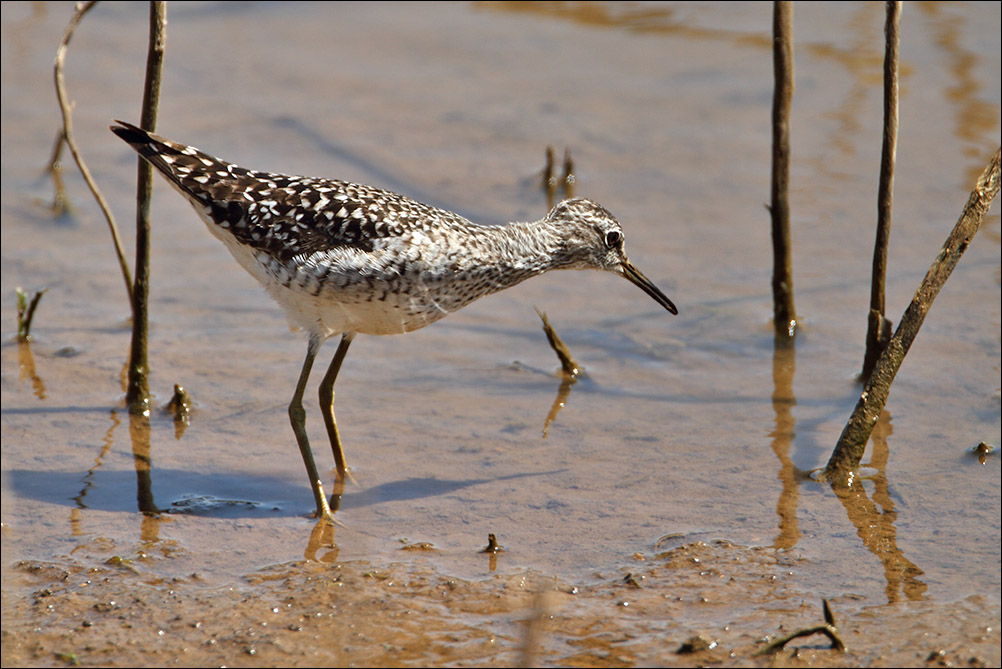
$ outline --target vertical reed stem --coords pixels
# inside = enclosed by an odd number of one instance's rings
[[[888,1],[886,5],[884,74],[884,102],[883,139],[879,183],[877,228],[873,259],[871,296],[865,354],[861,378],[865,382],[872,372],[877,360],[890,339],[891,323],[885,316],[885,286],[887,255],[892,216],[893,186],[898,124],[898,69],[899,33],[902,3],[898,1]]]
[[[792,1],[778,1],[774,3],[773,39],[774,72],[775,82],[772,117],[773,133],[773,148],[771,202],[772,234],[774,261],[772,284],[774,303],[774,325],[777,337],[793,338],[796,333],[796,315],[793,296],[792,260],[790,242],[788,189],[789,179],[789,121],[793,90]]]
[[[126,399],[131,413],[146,413],[149,408],[148,323],[148,306],[150,267],[150,229],[149,216],[152,191],[152,168],[144,159],[138,159],[137,198],[136,272],[132,295],[133,311],[133,325]],[[141,116],[141,128],[155,131],[157,118],[166,36],[166,1],[152,1],[150,5],[150,32],[144,93]]]

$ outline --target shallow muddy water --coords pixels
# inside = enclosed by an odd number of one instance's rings
[[[105,224],[71,164],[64,173],[72,214],[51,215],[52,184],[44,172],[59,120],[51,78],[52,56],[73,9],[69,3],[2,4],[2,282],[0,286],[4,665],[66,664],[320,665],[355,664],[911,664],[928,661],[1000,664],[1000,468],[997,454],[980,463],[970,448],[1000,442],[1000,222],[997,203],[932,309],[891,391],[856,489],[840,495],[805,476],[825,463],[858,397],[866,322],[880,152],[883,4],[797,4],[791,183],[795,292],[801,327],[794,352],[773,350],[768,202],[772,81],[769,3],[171,4],[159,133],[250,168],[340,178],[385,187],[487,224],[540,218],[547,208],[539,182],[546,146],[572,151],[576,194],[598,200],[622,221],[630,259],[680,307],[676,317],[612,274],[564,271],[528,281],[405,337],[358,337],[337,380],[336,412],[352,474],[332,532],[319,533],[310,517],[312,497],[286,413],[306,342],[177,194],[158,178],[153,215],[150,363],[158,408],[182,384],[197,402],[186,430],[158,409],[144,422],[123,410],[121,378],[130,338],[126,296]],[[896,322],[954,224],[977,177],[1001,141],[999,3],[907,3],[902,20],[900,131],[888,279],[888,316]],[[100,6],[84,19],[69,49],[67,75],[78,142],[117,216],[131,257],[135,154],[106,129],[112,119],[139,120],[148,9],[140,3]],[[817,637],[769,659],[755,658],[762,640],[821,623],[821,598],[830,600],[851,653],[837,656]],[[558,365],[532,306],[542,309],[588,375],[562,397]],[[328,488],[332,464],[316,398],[320,361],[307,393],[307,425]],[[16,287],[43,290],[30,345],[16,343]],[[697,633],[714,642],[691,655],[677,651]],[[493,533],[505,551],[480,553]]]

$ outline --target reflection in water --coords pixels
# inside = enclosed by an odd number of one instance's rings
[[[965,48],[964,31],[966,19],[962,14],[953,14],[954,8],[946,6],[942,3],[921,3],[916,5],[917,9],[930,18],[929,24],[934,36],[934,43],[946,54],[944,59],[951,72],[950,84],[945,91],[945,97],[955,105],[954,130],[958,139],[966,145],[965,153],[971,160],[968,173],[962,177],[961,184],[976,182],[981,172],[985,157],[984,137],[992,135],[999,124],[998,104],[982,98],[985,85],[975,76],[982,59],[978,52]]]
[[[565,407],[572,387],[576,383],[577,378],[572,376],[564,375],[553,403],[545,421],[542,433],[542,438],[545,439],[548,434],[548,430],[551,424],[555,419],[560,410]]]
[[[150,466],[150,428],[148,416],[138,415],[130,415],[130,435],[132,439],[133,453],[137,471],[139,510],[144,513],[140,530],[140,542],[147,544],[159,543],[159,525],[164,521],[153,501]],[[70,525],[73,536],[83,536],[88,533],[82,527],[83,511],[89,508],[84,501],[94,484],[94,476],[103,464],[114,443],[114,432],[121,424],[117,409],[112,409],[110,413],[111,423],[104,436],[99,454],[95,457],[93,466],[88,469],[82,480],[83,486],[78,494],[72,498],[77,506],[70,511]]]
[[[332,493],[329,500],[329,506],[331,513],[331,519],[325,518],[320,518],[312,530],[304,554],[305,560],[331,564],[337,561],[339,549],[335,542],[335,526],[336,520],[332,520],[335,513],[339,510],[345,487],[345,480],[334,480]]]
[[[918,578],[923,572],[903,555],[902,550],[897,546],[895,522],[897,515],[889,492],[886,474],[886,467],[889,450],[886,441],[892,430],[890,415],[884,410],[875,425],[872,434],[873,453],[870,466],[878,471],[871,479],[875,485],[872,502],[866,495],[862,481],[858,477],[848,486],[832,484],[832,488],[842,503],[850,520],[855,526],[864,546],[883,563],[886,583],[885,590],[889,604],[900,600],[899,590],[909,601],[922,600],[928,586]]]
[[[46,399],[46,390],[44,382],[37,376],[30,342],[26,340],[18,340],[18,350],[20,374],[20,379],[30,379],[32,384],[35,396],[39,399]]]
[[[167,522],[162,515],[144,513],[142,517],[140,532],[140,541],[144,544],[148,546],[158,543],[160,541],[159,534],[159,528],[162,522]]]
[[[772,546],[779,549],[788,549],[796,545],[800,537],[797,515],[797,509],[799,498],[799,482],[803,477],[799,475],[789,453],[795,434],[795,419],[792,414],[792,409],[796,404],[793,388],[796,351],[794,341],[786,337],[776,336],[774,345],[773,368],[774,391],[772,397],[773,406],[776,416],[774,429],[771,435],[771,448],[781,463],[778,478],[782,483],[782,489],[777,505],[777,513],[779,517],[779,532]]]
[[[155,505],[152,491],[151,472],[152,463],[151,454],[151,431],[148,411],[144,413],[129,413],[129,431],[137,477],[137,499],[139,511],[145,514],[156,514],[161,512]]]
[[[536,14],[553,18],[569,20],[584,25],[606,27],[618,27],[642,31],[670,32],[684,28],[675,18],[675,8],[668,6],[638,6],[632,3],[588,2],[523,2],[499,1],[497,2],[480,2],[475,5],[481,8],[512,12]]]
[[[811,55],[821,61],[835,63],[843,66],[849,75],[851,84],[838,105],[831,104],[831,110],[825,115],[838,120],[838,126],[828,135],[827,142],[833,149],[846,156],[856,156],[859,138],[863,137],[862,129],[865,124],[860,119],[860,115],[868,112],[867,102],[872,96],[880,94],[883,71],[883,42],[880,37],[883,13],[879,4],[875,3],[859,5],[850,19],[848,33],[853,36],[851,44],[841,45],[829,41],[804,45]],[[817,168],[827,175],[832,165],[826,159],[817,162]],[[903,81],[910,72],[906,62],[901,62],[900,75]]]
[[[869,467],[878,472],[871,479],[876,486],[871,500],[867,497],[862,481],[857,476],[849,486],[832,484],[832,489],[842,503],[864,546],[879,558],[884,567],[886,595],[889,603],[897,602],[902,592],[908,601],[923,600],[927,585],[917,578],[924,572],[905,557],[897,545],[895,522],[897,515],[888,488],[886,469],[889,449],[886,441],[892,431],[890,415],[884,410],[872,432],[873,453]],[[795,421],[791,410],[796,404],[793,388],[795,365],[795,345],[785,338],[777,338],[774,349],[773,366],[774,390],[772,400],[776,417],[771,446],[781,464],[778,476],[783,485],[777,505],[779,532],[773,544],[775,549],[793,548],[800,539],[797,516],[800,481],[812,480],[795,467],[788,454],[795,435]]]
[[[103,464],[103,460],[109,452],[114,441],[113,434],[116,429],[121,423],[116,410],[112,408],[110,415],[112,423],[105,434],[100,452],[94,459],[94,465],[88,469],[87,474],[82,478],[83,487],[78,494],[72,498],[78,506],[71,511],[71,528],[74,536],[79,536],[84,534],[80,525],[82,510],[88,508],[84,501],[89,491],[94,485],[93,478],[96,472]]]

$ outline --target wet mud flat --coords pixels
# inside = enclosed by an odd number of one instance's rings
[[[538,219],[547,209],[539,178],[546,146],[573,149],[577,194],[599,200],[621,219],[632,259],[678,303],[680,315],[670,319],[618,278],[569,272],[525,282],[406,337],[358,339],[338,383],[337,413],[356,484],[344,496],[335,537],[311,535],[311,499],[286,412],[304,349],[275,306],[173,191],[155,185],[151,360],[156,410],[145,426],[122,409],[120,379],[129,343],[128,308],[105,228],[73,170],[63,172],[72,212],[52,215],[52,181],[42,172],[58,123],[51,86],[53,52],[73,3],[3,3],[1,384],[2,390],[2,663],[6,666],[270,665],[871,666],[996,666],[1000,665],[1000,457],[971,455],[979,441],[999,446],[1000,222],[996,205],[931,312],[881,415],[859,485],[841,496],[805,475],[824,463],[857,397],[871,259],[879,142],[882,3],[797,4],[793,163],[794,269],[802,327],[794,351],[776,350],[770,320],[767,196],[771,91],[770,4],[729,3],[221,4],[171,4],[160,132],[253,168],[334,177],[385,187],[486,223]],[[999,139],[999,4],[923,3],[905,6],[901,133],[887,313],[898,318]],[[134,208],[135,157],[106,129],[114,117],[136,121],[147,22],[146,4],[100,4],[74,38],[67,70],[79,141],[123,222]],[[545,313],[587,374],[565,393],[533,306]],[[16,287],[45,292],[29,345],[14,340]],[[795,639],[771,656],[757,654],[778,638],[823,624],[822,597],[849,652],[833,651],[825,635]],[[177,382],[193,393],[194,409],[185,430],[159,411]],[[307,419],[322,470],[330,457],[315,401]],[[492,532],[506,551],[481,554]]]
[[[911,602],[872,607],[850,592],[829,602],[846,652],[834,651],[824,635],[794,639],[785,648],[766,655],[761,652],[773,640],[822,623],[822,605],[797,587],[798,551],[742,547],[723,540],[684,543],[668,550],[631,556],[618,567],[575,583],[535,571],[500,572],[478,580],[451,578],[414,560],[397,563],[299,561],[261,569],[228,586],[211,585],[197,574],[165,579],[153,564],[173,559],[164,550],[127,559],[114,556],[98,561],[115,542],[95,540],[77,560],[60,562],[25,561],[16,566],[14,580],[31,594],[23,598],[7,587],[3,596],[2,662],[6,666],[402,666],[902,666],[997,667],[1000,661],[999,609],[977,594],[953,603]]]

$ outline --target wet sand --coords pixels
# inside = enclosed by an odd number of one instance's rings
[[[3,6],[2,283],[0,287],[4,665],[133,664],[254,665],[510,664],[617,665],[996,665],[1000,664],[1000,476],[998,455],[980,464],[969,448],[1000,441],[1000,227],[997,203],[932,310],[891,392],[856,489],[840,496],[804,476],[824,464],[856,400],[866,323],[880,144],[881,4],[797,5],[792,185],[795,291],[803,326],[794,353],[772,350],[768,212],[770,78],[770,5],[256,5],[171,5],[160,133],[248,167],[369,182],[487,223],[539,218],[547,208],[538,180],[546,145],[574,153],[577,193],[603,202],[623,223],[629,257],[680,306],[672,318],[633,286],[610,275],[569,271],[531,280],[406,337],[358,338],[338,379],[336,409],[352,474],[332,535],[315,536],[312,500],[286,414],[306,342],[175,193],[158,181],[154,212],[151,381],[159,408],[179,382],[198,403],[186,430],[158,409],[145,422],[122,409],[121,375],[130,340],[125,293],[104,224],[74,170],[64,170],[73,214],[53,218],[45,166],[58,124],[50,68],[71,4]],[[1000,142],[999,5],[907,4],[903,23],[901,128],[888,282],[888,314],[896,322],[960,212],[975,178]],[[145,53],[146,7],[109,5],[93,10],[73,39],[67,69],[78,141],[117,215],[129,250],[135,158],[106,128],[113,118],[137,119]],[[543,310],[585,371],[543,436],[561,381],[533,305]],[[800,640],[770,659],[753,655],[769,640],[821,622],[821,599],[829,599],[850,653],[837,655],[820,636]],[[45,289],[30,346],[15,342],[15,287]],[[309,400],[309,429],[322,470],[332,465],[317,406]],[[695,634],[714,645],[691,654],[677,652]],[[491,532],[506,549],[494,556],[481,553]]]

